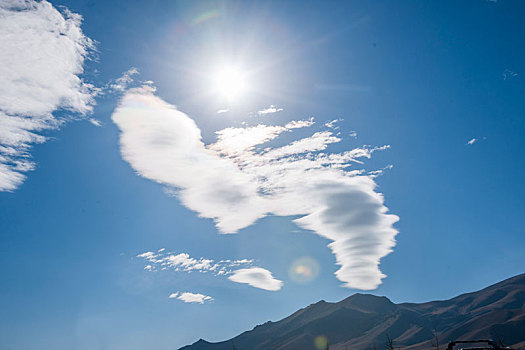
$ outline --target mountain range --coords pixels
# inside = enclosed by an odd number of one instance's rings
[[[201,339],[193,344],[180,348],[180,350],[231,350],[234,344],[237,350],[316,350],[315,339],[321,335],[327,339],[331,350],[365,349],[384,349],[388,337],[392,340],[395,347],[409,350],[432,349],[437,337],[440,346],[443,350],[449,341],[490,338],[516,349],[525,348],[525,274],[521,274],[476,292],[464,294],[448,300],[434,301],[423,303],[405,303],[395,304],[385,297],[366,294],[355,294],[337,303],[321,301],[304,308],[277,322],[267,322],[226,341],[212,343]]]

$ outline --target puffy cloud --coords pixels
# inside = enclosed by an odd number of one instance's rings
[[[38,133],[52,129],[57,129],[63,122],[52,115],[55,110],[62,109],[83,115],[90,112],[94,103],[93,97],[97,90],[91,85],[86,83],[79,77],[83,72],[83,64],[93,46],[92,41],[82,33],[80,26],[82,17],[65,9],[61,13],[47,1],[15,0],[9,0],[0,2],[0,82],[0,191],[13,191],[24,181],[26,172],[34,169],[34,164],[30,159],[30,149],[33,144],[45,142],[46,138]]]
[[[234,271],[232,275],[227,278],[234,282],[248,284],[253,287],[270,291],[276,291],[281,289],[283,282],[273,277],[271,272],[263,268],[257,267],[250,267],[252,268],[241,269]]]
[[[260,115],[262,115],[276,113],[284,110],[282,109],[284,108],[277,108],[276,106],[272,105],[269,107],[258,111],[259,116]]]
[[[216,153],[206,148],[201,140],[201,133],[194,121],[171,105],[153,95],[150,88],[132,89],[123,98],[120,104],[113,114],[112,119],[121,129],[120,141],[123,158],[132,165],[140,175],[163,184],[179,188],[179,198],[185,206],[199,213],[202,217],[214,219],[219,229],[226,233],[233,233],[251,224],[264,215],[265,211],[264,199],[257,196],[257,187],[249,176],[239,171],[235,164],[228,160],[218,157]]]
[[[214,300],[211,296],[204,295],[199,293],[183,292],[184,293],[177,292],[169,295],[170,300],[171,299],[175,299],[175,298],[182,301],[186,303],[196,303],[203,304],[206,302],[210,302]]]
[[[353,164],[361,164],[376,151],[387,149],[389,146],[374,147],[364,146],[339,153],[324,153],[330,145],[342,141],[330,131],[323,131],[280,147],[259,149],[255,148],[299,127],[310,127],[314,120],[291,122],[284,126],[262,124],[254,127],[228,128],[217,132],[217,143],[206,145],[202,142],[200,130],[191,118],[154,95],[151,87],[144,87],[128,91],[111,117],[121,131],[120,141],[123,158],[143,177],[177,189],[176,194],[183,204],[203,217],[213,219],[221,233],[234,233],[268,214],[300,217],[294,221],[302,228],[312,231],[331,241],[329,245],[340,267],[336,274],[346,287],[368,290],[376,288],[384,277],[379,268],[380,259],[392,251],[397,231],[393,226],[399,217],[388,213],[382,194],[376,192],[375,173],[367,173],[362,169],[350,169]]]

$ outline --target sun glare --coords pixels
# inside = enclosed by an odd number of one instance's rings
[[[216,92],[229,101],[233,101],[242,94],[245,89],[246,84],[245,81],[245,74],[239,69],[235,67],[223,67],[217,71],[214,76],[214,88]]]

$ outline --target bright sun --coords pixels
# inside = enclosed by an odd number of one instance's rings
[[[235,100],[245,89],[245,73],[236,67],[223,67],[217,71],[214,76],[214,87],[215,91],[223,97],[230,101]]]

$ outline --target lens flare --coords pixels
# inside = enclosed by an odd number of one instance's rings
[[[297,283],[308,283],[314,280],[318,276],[320,268],[318,262],[314,259],[310,257],[301,257],[292,263],[289,269],[289,275],[291,280]]]
[[[327,348],[328,342],[327,338],[326,337],[321,335],[322,336],[317,336],[314,341],[315,347],[318,349],[323,350]]]

